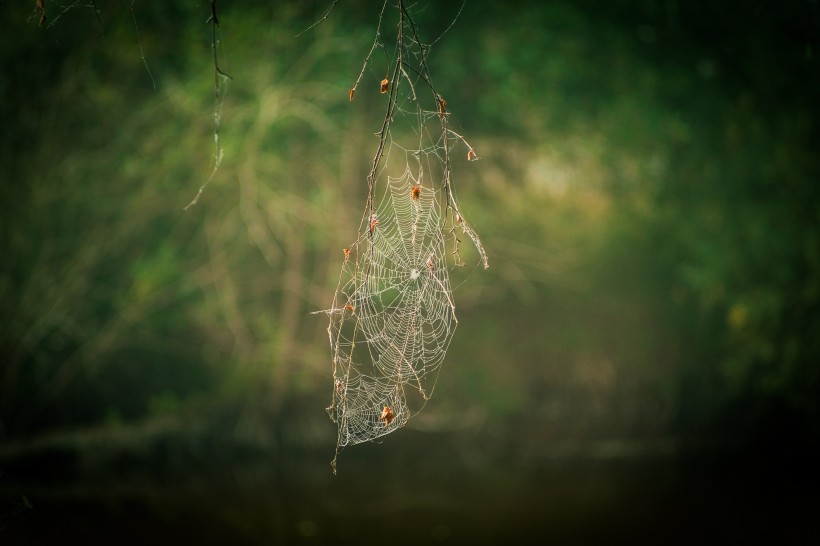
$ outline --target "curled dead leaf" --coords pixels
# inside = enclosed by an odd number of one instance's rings
[[[389,426],[395,416],[391,408],[385,405],[380,415],[379,420],[385,421],[385,427]]]

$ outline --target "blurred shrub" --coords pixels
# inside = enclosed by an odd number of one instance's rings
[[[789,415],[817,417],[820,248],[816,112],[817,76],[797,53],[802,48],[784,30],[802,15],[785,9],[768,18],[735,1],[732,9],[698,6],[568,3],[505,5],[479,1],[429,51],[437,87],[445,91],[454,126],[468,135],[482,161],[454,163],[459,198],[490,253],[491,269],[482,273],[465,243],[467,266],[455,282],[460,324],[437,386],[435,415],[442,421],[469,413],[491,418],[532,420],[548,435],[658,434],[709,427],[717,416],[748,412],[751,425],[776,402]],[[376,13],[364,3],[337,7],[324,23],[297,37],[317,16],[299,4],[272,9],[224,6],[220,65],[232,77],[223,107],[221,137],[226,159],[197,206],[181,211],[210,173],[213,150],[213,73],[207,7],[175,4],[138,7],[139,34],[126,8],[103,10],[105,43],[73,30],[97,23],[77,9],[46,33],[24,26],[16,37],[2,40],[2,52],[20,82],[0,81],[17,114],[0,151],[15,184],[6,183],[2,203],[1,301],[0,417],[8,434],[21,434],[57,425],[112,421],[241,399],[276,410],[287,396],[330,392],[325,320],[307,313],[327,306],[337,279],[342,250],[354,236],[363,201],[366,170],[382,110],[377,93],[346,97],[372,41]],[[453,14],[421,9],[418,21],[432,42],[447,27]],[[375,84],[381,76],[372,67],[364,76]],[[716,19],[733,31],[715,32]],[[749,45],[739,57],[736,41]]]

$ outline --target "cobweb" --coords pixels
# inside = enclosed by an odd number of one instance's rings
[[[459,210],[453,185],[452,161],[456,161],[454,151],[460,149],[459,162],[479,159],[464,137],[451,129],[447,102],[433,85],[426,59],[434,42],[423,43],[408,7],[401,0],[396,5],[395,42],[389,47],[380,40],[387,2],[383,5],[375,38],[358,78],[348,94],[351,102],[369,67],[373,83],[365,100],[382,99],[385,112],[368,178],[368,192],[356,239],[343,252],[343,263],[331,308],[322,311],[329,316],[328,332],[332,356],[333,392],[328,414],[338,427],[336,454],[331,464],[335,474],[337,456],[344,447],[376,439],[403,427],[429,400],[458,322],[450,280],[451,269],[464,263],[461,257],[461,235],[466,235],[474,244],[480,263],[487,268],[487,257],[478,237]],[[378,49],[384,50],[386,75],[379,83],[372,55]]]

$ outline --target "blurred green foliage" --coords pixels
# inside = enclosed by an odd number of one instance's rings
[[[623,436],[752,429],[788,422],[805,423],[817,439],[820,344],[820,227],[817,39],[819,18],[814,4],[668,3],[620,2],[468,3],[458,20],[430,50],[431,67],[459,132],[467,133],[482,161],[454,165],[458,195],[490,254],[491,268],[483,273],[467,245],[455,295],[460,321],[431,406],[421,417],[436,423],[470,413],[485,419],[526,419],[544,436]],[[275,414],[290,396],[319,400],[331,390],[324,318],[308,314],[330,303],[345,246],[354,238],[382,107],[376,92],[382,59],[368,67],[354,103],[346,99],[372,41],[378,11],[368,3],[339,4],[321,24],[300,35],[321,14],[324,5],[221,6],[221,67],[232,77],[222,108],[221,140],[226,158],[195,208],[181,211],[212,171],[214,98],[208,3],[136,3],[133,14],[118,3],[100,2],[102,31],[89,9],[72,8],[47,28],[38,28],[23,6],[3,7],[8,31],[1,40],[4,121],[0,159],[5,172],[0,207],[0,352],[0,421],[4,436],[208,408],[232,401],[263,405]],[[418,24],[431,42],[448,27],[459,6],[418,7]]]

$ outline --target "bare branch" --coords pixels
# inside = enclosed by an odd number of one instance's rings
[[[329,7],[327,9],[322,17],[307,28],[299,33],[295,37],[297,38],[314,28],[327,19],[330,13],[338,2],[338,0],[333,0]]]
[[[388,0],[385,1],[380,12],[376,31],[374,41],[363,63],[361,71],[349,93],[349,100],[352,101],[354,97],[357,88],[363,76],[365,70],[369,62],[373,52],[379,43],[380,33],[384,12],[388,2]]]
[[[100,11],[97,7],[95,0],[91,0],[91,5],[98,23],[102,36],[103,42],[105,42],[105,35],[104,28],[100,16]],[[132,15],[133,13],[133,1],[132,3]]]
[[[221,114],[226,84],[232,78],[220,68],[218,57],[218,43],[217,32],[219,28],[219,20],[217,14],[216,0],[211,0],[210,5],[211,14],[205,23],[211,23],[212,31],[212,46],[214,61],[214,153],[214,163],[212,171],[207,180],[201,185],[193,199],[182,209],[186,211],[198,203],[200,197],[218,171],[225,152],[221,146],[220,138]]]
[[[135,0],[132,0],[130,8],[137,36],[138,43],[142,60],[146,70],[152,82],[153,89],[156,90],[157,86],[146,60],[144,52],[141,41],[140,34],[134,9]],[[99,21],[99,14],[98,19]]]
[[[218,48],[217,31],[219,27],[219,21],[217,15],[216,0],[211,0],[210,4],[211,14],[209,18],[206,22],[210,22],[212,27],[212,48],[214,57],[215,79],[215,86],[218,91],[219,87],[219,83],[218,79],[220,75],[229,79],[233,79],[219,67],[218,56]]]

